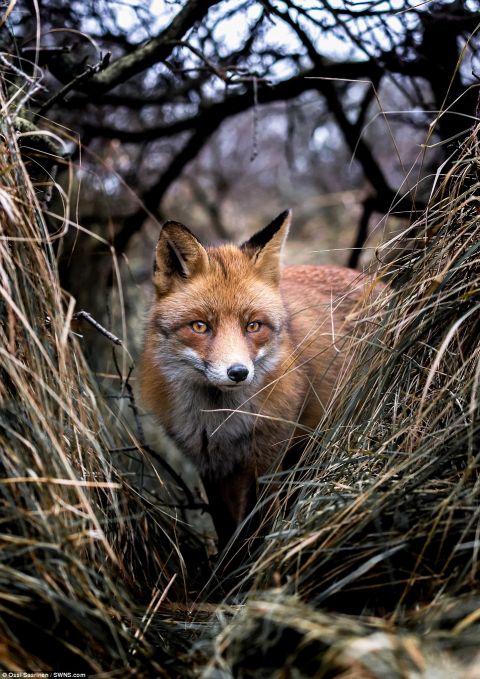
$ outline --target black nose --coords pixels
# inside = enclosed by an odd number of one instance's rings
[[[227,374],[230,379],[235,382],[240,382],[245,380],[248,375],[249,371],[247,367],[241,364],[234,364],[227,369]]]

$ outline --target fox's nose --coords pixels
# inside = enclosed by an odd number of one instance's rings
[[[239,382],[244,381],[247,377],[249,373],[248,369],[245,365],[241,364],[234,364],[227,369],[227,374],[229,379],[235,382]]]

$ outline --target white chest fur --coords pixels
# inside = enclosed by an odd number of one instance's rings
[[[230,473],[239,462],[246,461],[250,453],[252,431],[255,417],[251,413],[248,398],[244,390],[231,394],[210,389],[187,388],[176,390],[174,401],[173,426],[169,431],[183,452],[189,456],[197,467],[201,475],[212,477],[221,477]]]

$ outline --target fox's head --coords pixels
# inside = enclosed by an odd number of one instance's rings
[[[192,233],[180,223],[169,221],[164,224],[157,244],[154,277],[156,296],[153,307],[151,331],[154,335],[156,361],[163,374],[171,381],[189,380],[226,391],[237,390],[247,385],[260,385],[266,373],[272,370],[279,361],[279,347],[286,320],[286,314],[279,291],[281,251],[289,229],[290,215],[289,211],[281,214],[267,226],[239,247],[231,244],[205,248]]]

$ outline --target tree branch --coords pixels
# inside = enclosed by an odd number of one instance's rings
[[[163,31],[155,38],[131,52],[114,61],[110,66],[90,80],[82,89],[89,94],[98,97],[153,65],[167,58],[176,46],[176,41],[181,40],[190,29],[199,21],[205,17],[211,7],[217,4],[222,0],[189,0],[186,4]]]
[[[100,60],[98,63],[92,66],[87,65],[86,69],[81,73],[74,77],[70,82],[66,84],[57,92],[45,102],[35,114],[38,116],[42,116],[53,106],[59,102],[64,100],[64,97],[73,89],[77,88],[80,84],[85,82],[96,74],[107,68],[111,55],[108,51]]]
[[[368,231],[369,221],[375,209],[375,196],[370,196],[364,200],[362,214],[359,222],[355,241],[351,250],[347,266],[351,268],[357,268],[362,250],[368,237]]]
[[[224,120],[228,117],[241,113],[252,106],[252,95],[250,90],[242,93],[228,96],[222,101],[216,102],[205,108],[195,115],[173,123],[160,125],[142,130],[130,130],[87,124],[84,128],[86,134],[91,137],[113,138],[128,143],[136,143],[142,141],[152,141],[157,139],[174,135],[192,129],[198,129],[207,124],[213,118]],[[258,82],[258,104],[271,103],[275,101],[292,99],[309,90],[322,90],[321,81],[312,79],[319,75],[319,67],[314,67],[275,85],[268,84],[262,81]],[[322,66],[322,77],[336,79],[364,79],[368,80],[377,79],[379,68],[374,62],[363,62],[329,63]]]
[[[124,221],[120,229],[116,234],[113,241],[113,245],[117,253],[124,252],[130,239],[142,226],[145,219],[145,212],[158,214],[158,208],[165,193],[169,187],[178,177],[188,162],[194,159],[206,142],[221,123],[222,119],[213,118],[209,123],[200,128],[194,133],[181,151],[174,158],[172,162],[159,179],[144,195],[142,199],[142,206],[134,213],[128,216]]]

